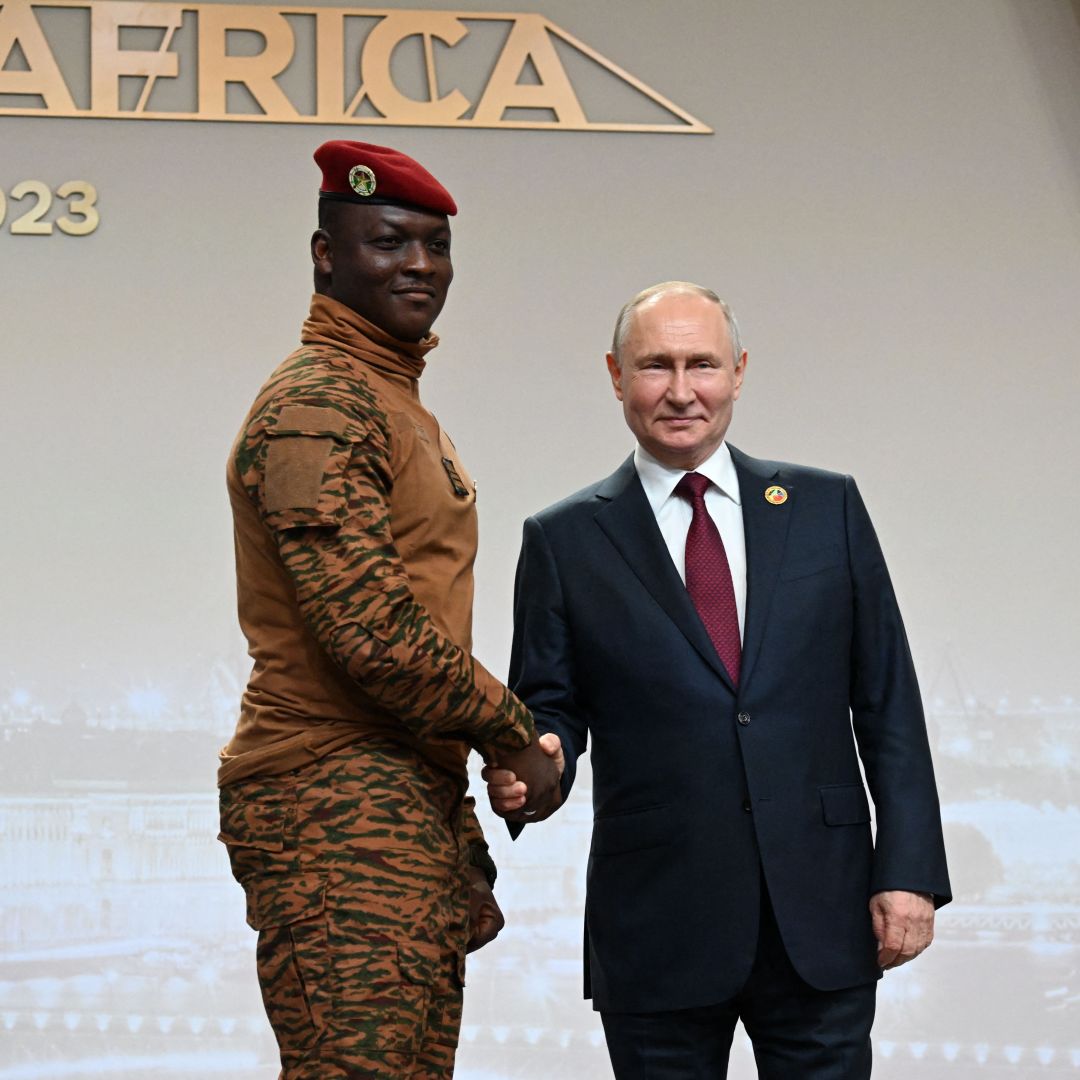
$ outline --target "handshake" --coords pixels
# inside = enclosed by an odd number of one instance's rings
[[[508,821],[525,822],[542,820],[548,817],[561,805],[562,797],[560,783],[565,764],[561,742],[557,734],[549,733],[541,736],[522,750],[512,754],[501,754],[499,759],[485,765],[481,774],[486,783],[490,804],[495,813]]]

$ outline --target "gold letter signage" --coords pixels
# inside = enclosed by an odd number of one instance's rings
[[[294,123],[707,133],[712,129],[541,15],[196,2],[131,2],[127,0],[1,0],[0,5],[0,115]],[[606,83],[613,96],[596,105]],[[616,109],[629,116],[613,120]]]
[[[55,224],[61,232],[74,236],[85,236],[95,231],[99,223],[99,215],[96,207],[97,193],[95,186],[84,180],[72,180],[59,185],[55,194],[62,201],[61,205],[65,212],[56,217]],[[23,212],[14,214],[9,224],[10,232],[15,235],[53,235],[53,222],[45,219],[53,204],[53,194],[48,185],[39,180],[25,180],[15,184],[10,191],[11,204],[26,199],[33,200]],[[8,217],[9,200],[0,188],[0,228]]]

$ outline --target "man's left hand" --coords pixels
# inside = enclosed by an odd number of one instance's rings
[[[478,867],[470,866],[468,870],[469,894],[469,923],[470,935],[467,945],[467,952],[474,951],[493,941],[505,924],[505,919],[482,870]]]
[[[878,962],[881,969],[888,970],[897,967],[915,958],[929,946],[933,939],[935,908],[930,894],[901,891],[883,891],[871,897],[870,906],[874,934],[878,942]]]

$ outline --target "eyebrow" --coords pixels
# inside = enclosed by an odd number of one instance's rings
[[[449,239],[452,234],[448,221],[435,224],[429,228],[412,222],[385,215],[379,215],[371,224],[368,231],[373,234],[389,231],[402,235],[415,235],[424,239],[441,238]]]
[[[644,363],[657,361],[674,362],[676,358],[670,353],[660,351],[646,354],[638,358],[637,363]],[[688,363],[704,360],[722,363],[723,359],[719,353],[713,352],[696,352],[685,358]]]

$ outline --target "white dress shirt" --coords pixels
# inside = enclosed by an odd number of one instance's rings
[[[705,494],[705,505],[720,534],[731,570],[741,638],[744,630],[746,593],[746,561],[745,538],[738,478],[726,442],[722,442],[715,452],[694,470],[712,481]],[[687,471],[664,466],[638,444],[634,456],[634,465],[676,569],[685,584],[685,543],[693,514],[690,502],[675,493],[675,488]]]

